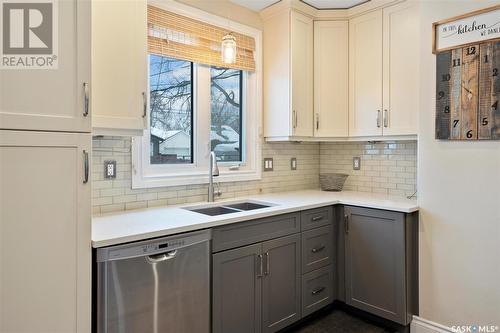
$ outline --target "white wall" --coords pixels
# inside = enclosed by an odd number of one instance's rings
[[[479,325],[494,324],[500,326],[500,142],[456,142],[435,140],[435,57],[431,52],[432,22],[496,4],[500,1],[456,0],[440,1],[423,0],[421,4],[421,90],[420,135],[418,149],[418,195],[421,208],[420,241],[420,317],[449,326],[456,325]]]

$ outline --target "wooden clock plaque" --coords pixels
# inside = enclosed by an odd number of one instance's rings
[[[500,41],[497,37],[500,32],[500,22],[498,14],[489,24],[487,14],[494,12],[498,13],[498,6],[487,11],[480,11],[435,24],[435,32],[442,32],[444,42],[438,39],[437,44],[445,44],[446,32],[451,32],[447,35],[456,39],[458,44],[456,47],[448,47],[439,52],[434,41],[434,49],[436,56],[436,139],[449,140],[500,140],[500,108],[499,104],[500,94]],[[466,35],[469,30],[479,36],[491,35],[491,39],[460,44],[460,32],[465,35],[464,40],[471,37]],[[482,21],[471,14],[482,14]]]

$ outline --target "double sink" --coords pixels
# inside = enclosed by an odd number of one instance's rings
[[[275,205],[268,203],[253,201],[247,201],[243,202],[230,203],[224,203],[219,205],[207,207],[187,207],[183,209],[206,215],[213,216],[235,213],[246,211],[261,209],[271,207]]]

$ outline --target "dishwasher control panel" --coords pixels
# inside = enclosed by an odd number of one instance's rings
[[[171,251],[211,239],[211,235],[210,231],[203,231],[199,232],[195,232],[188,235],[184,234],[156,239],[120,245],[97,249],[97,262],[123,259],[168,252]]]

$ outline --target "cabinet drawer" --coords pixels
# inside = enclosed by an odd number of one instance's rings
[[[333,220],[333,212],[332,207],[324,207],[301,212],[301,230],[306,230],[318,227],[325,225],[331,224]]]
[[[332,263],[333,249],[333,226],[326,226],[302,232],[302,273],[306,273],[331,264]]]
[[[329,266],[313,271],[302,276],[302,318],[333,302],[333,273],[332,266]]]
[[[296,233],[300,231],[300,213],[289,214],[250,221],[214,228],[213,232],[212,248],[214,253],[215,252],[259,242]]]

